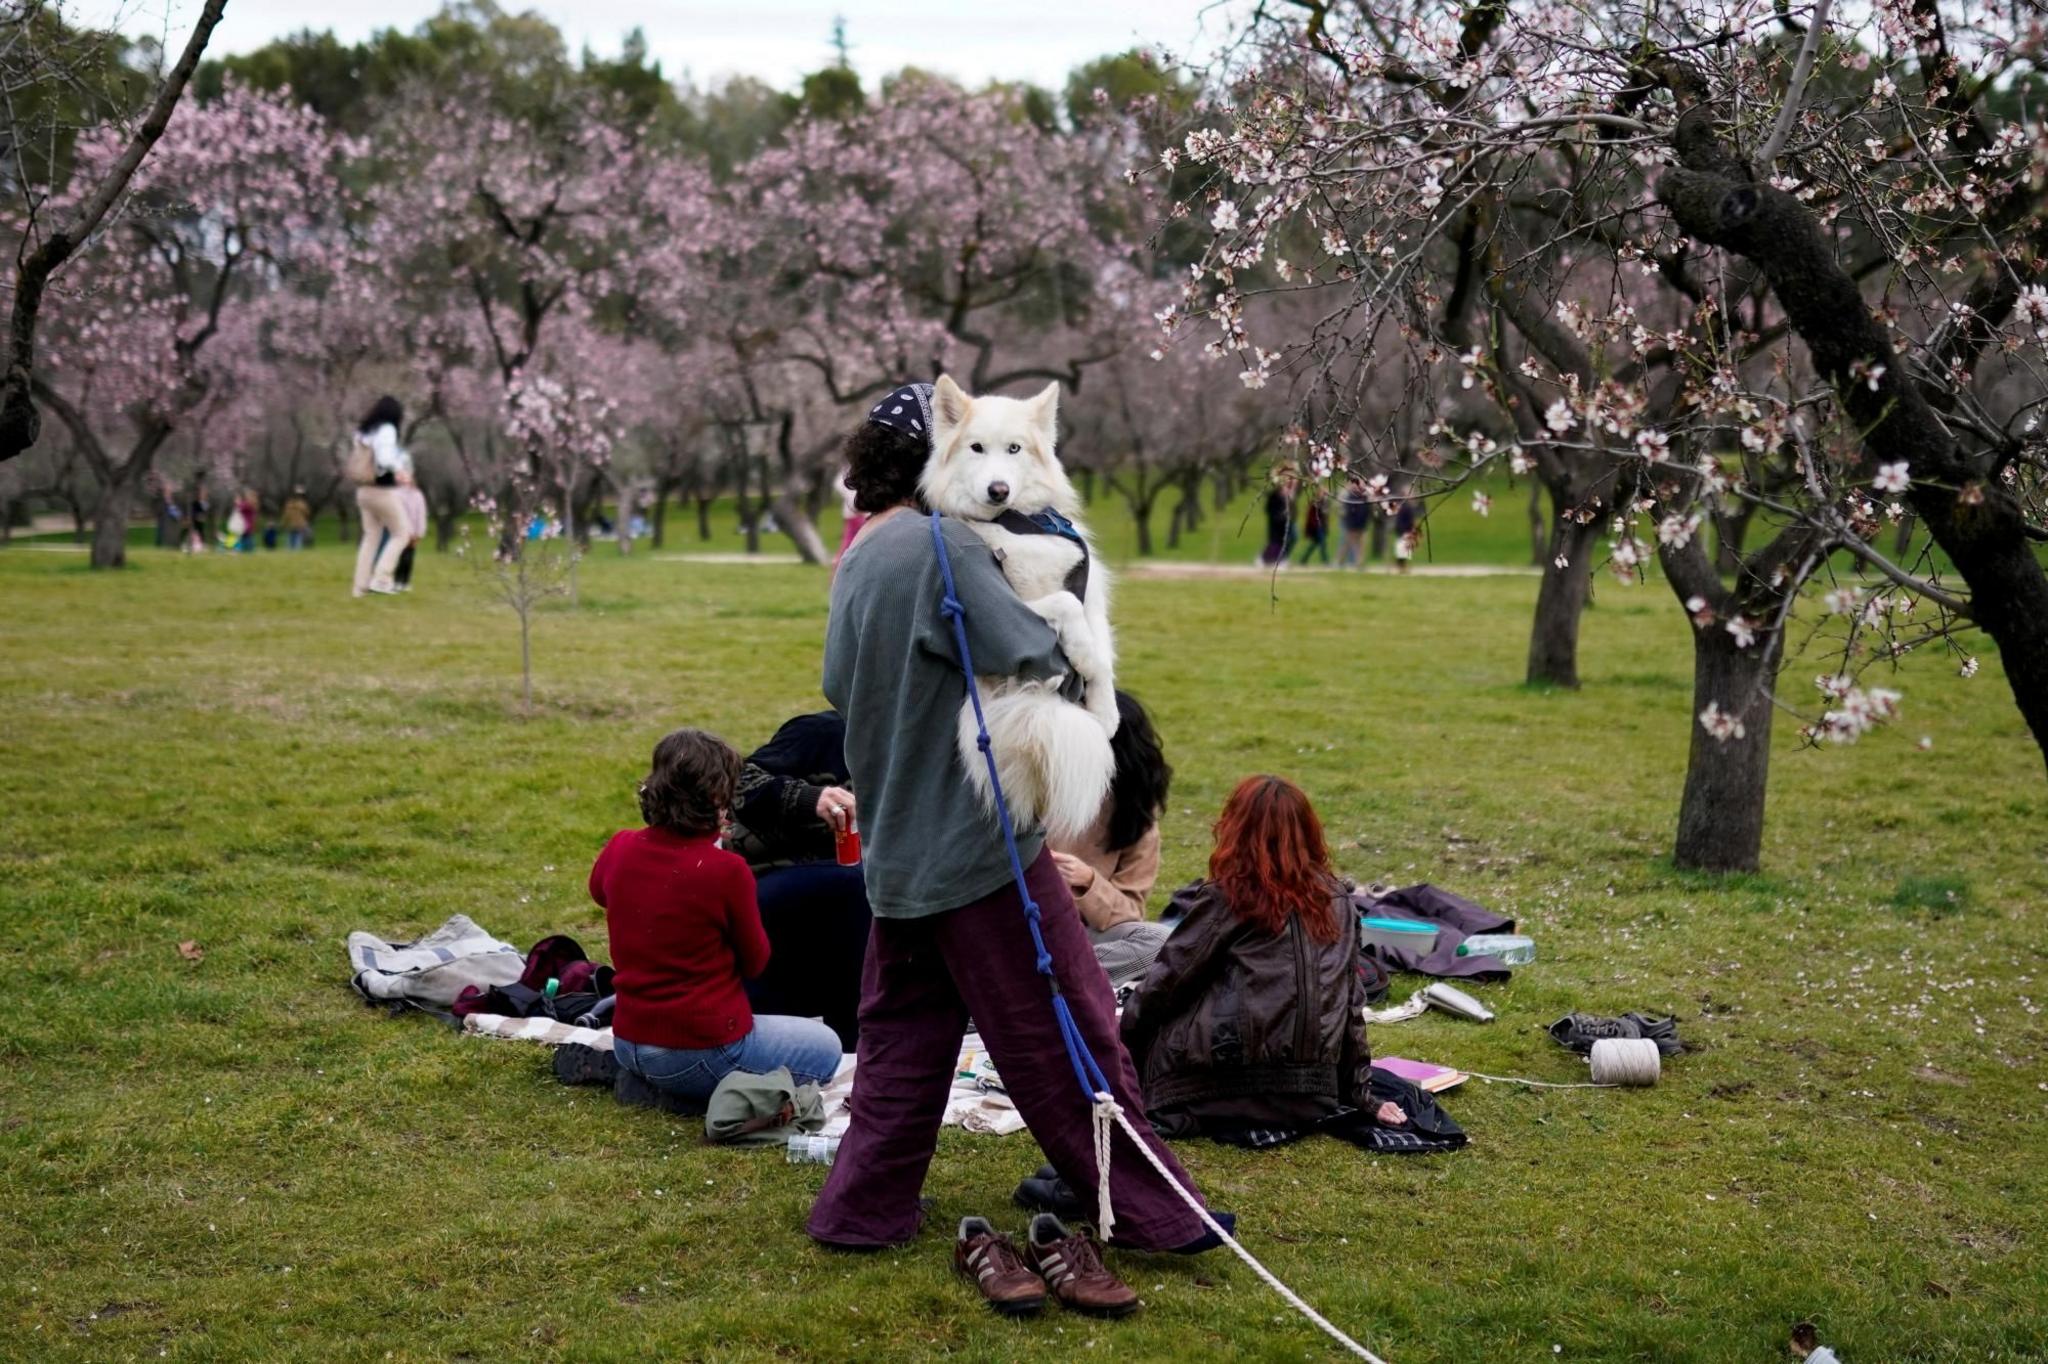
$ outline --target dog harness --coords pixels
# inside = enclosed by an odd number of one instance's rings
[[[1088,546],[1073,523],[1055,511],[1048,509],[1029,516],[1011,508],[996,518],[994,523],[1009,532],[1020,536],[1053,535],[1070,540],[1081,550],[1081,558],[1064,578],[1063,587],[1084,603],[1089,576],[1089,555]]]

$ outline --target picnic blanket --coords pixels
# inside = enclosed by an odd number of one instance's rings
[[[409,943],[392,943],[362,929],[347,935],[347,956],[354,971],[350,984],[367,999],[415,1004],[444,1010],[454,1003],[464,988],[474,985],[484,989],[518,982],[526,955],[511,944],[495,939],[465,915],[456,914],[424,937]]]
[[[1002,1089],[977,1033],[965,1033],[943,1124],[980,1134],[1005,1135],[1024,1130],[1027,1124]],[[517,1018],[475,1012],[462,1019],[464,1033],[483,1037],[534,1042],[552,1046],[577,1044],[612,1050],[613,1030],[584,1028],[543,1018]],[[821,1088],[826,1116],[824,1135],[843,1135],[851,1123],[850,1103],[856,1069],[856,1056],[846,1053],[832,1079]]]

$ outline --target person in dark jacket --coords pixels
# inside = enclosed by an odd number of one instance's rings
[[[1211,1135],[1261,1126],[1310,1124],[1344,1108],[1365,1107],[1370,1090],[1370,1053],[1360,1010],[1368,1003],[1359,963],[1358,925],[1346,885],[1332,870],[1321,825],[1303,791],[1278,776],[1253,776],[1239,784],[1217,822],[1208,878],[1180,891],[1166,914],[1180,919],[1123,1014],[1121,1032],[1139,1070],[1152,1123],[1165,1136]],[[1389,1104],[1378,1115],[1384,1123],[1406,1120],[1398,1106]]]
[[[792,718],[744,760],[733,805],[732,851],[745,858],[755,874],[760,914],[773,951],[765,972],[747,983],[747,992],[757,1012],[822,1018],[849,1051],[856,1050],[862,966],[872,919],[861,867],[837,864],[836,835],[857,823],[857,806],[844,753],[845,725],[838,713],[829,710]]]

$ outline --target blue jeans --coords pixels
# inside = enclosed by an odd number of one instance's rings
[[[823,1084],[836,1072],[842,1057],[839,1039],[830,1028],[815,1020],[783,1015],[756,1015],[753,1029],[738,1041],[719,1047],[685,1050],[636,1043],[614,1036],[615,1055],[620,1065],[660,1090],[687,1098],[706,1099],[726,1075],[734,1071],[762,1074],[787,1066],[797,1083]]]

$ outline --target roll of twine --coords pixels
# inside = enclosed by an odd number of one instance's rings
[[[1656,1042],[1646,1039],[1600,1039],[1594,1043],[1590,1053],[1591,1075],[1594,1083],[1631,1087],[1650,1087],[1657,1083],[1661,1069],[1661,1058]]]
[[[1655,1042],[1645,1039],[1600,1039],[1594,1043],[1590,1054],[1591,1082],[1553,1082],[1468,1071],[1464,1073],[1483,1081],[1516,1084],[1537,1088],[1558,1089],[1626,1087],[1650,1087],[1656,1085],[1661,1072],[1661,1057]]]

